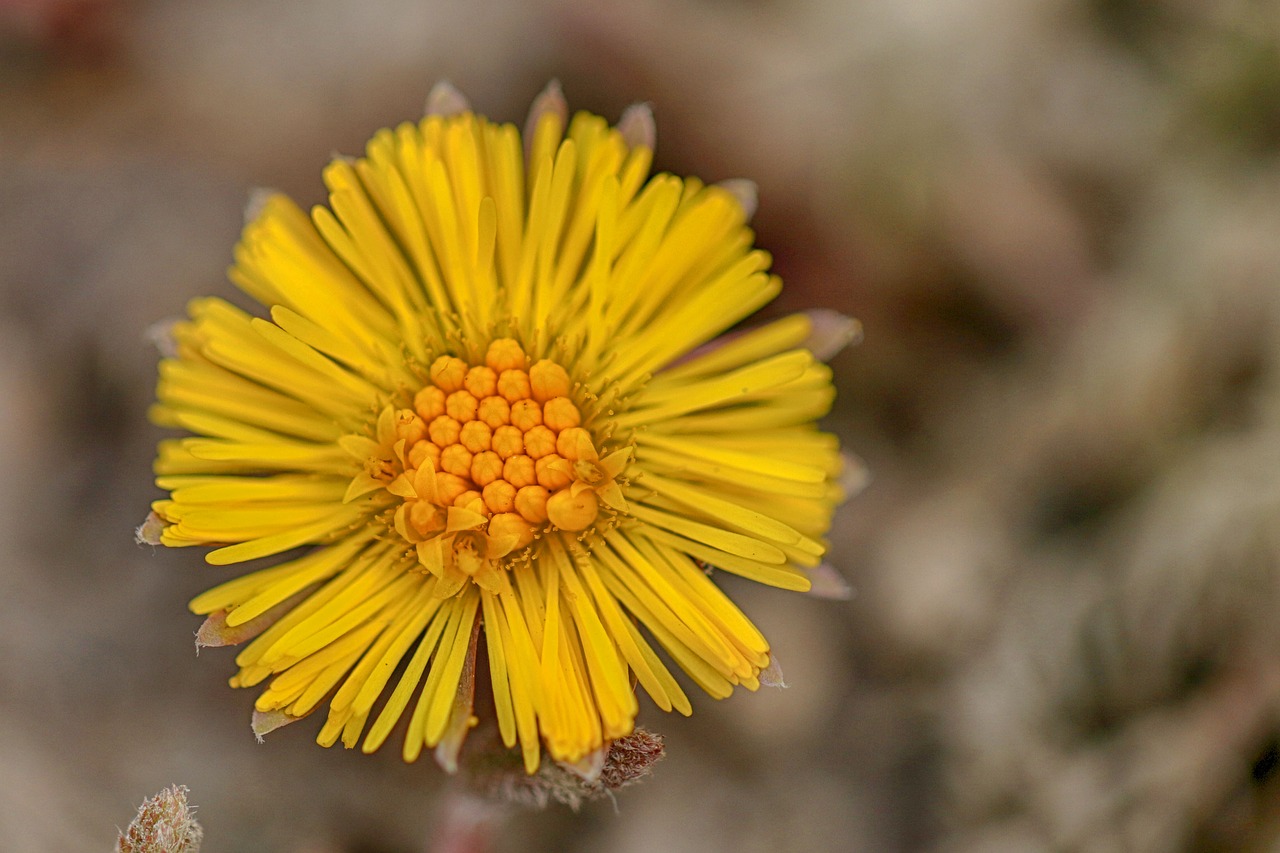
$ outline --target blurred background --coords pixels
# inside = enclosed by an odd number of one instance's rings
[[[228,575],[192,554],[136,547],[132,534],[154,496],[149,467],[158,431],[145,422],[157,359],[145,332],[199,294],[232,295],[224,276],[251,187],[279,188],[306,205],[322,200],[321,169],[334,153],[358,154],[373,130],[417,117],[432,82],[448,77],[489,117],[522,122],[529,100],[555,76],[573,106],[615,117],[632,101],[650,101],[658,120],[657,168],[714,180],[743,176],[759,183],[758,239],[789,286],[771,313],[824,305],[861,318],[866,340],[834,361],[841,396],[828,424],[869,466],[874,482],[837,516],[831,558],[857,594],[837,603],[724,580],[773,643],[790,688],[696,702],[690,720],[643,709],[641,722],[667,736],[668,756],[645,783],[581,810],[516,811],[496,838],[499,851],[1280,851],[1280,2],[1174,0],[694,0],[475,2],[0,0],[0,837],[9,851],[106,850],[142,799],[173,781],[189,785],[212,852],[401,853],[424,850],[439,827],[443,775],[429,760],[407,767],[390,748],[372,757],[315,747],[312,720],[255,743],[248,726],[253,691],[230,691],[231,652],[194,653],[187,599]]]

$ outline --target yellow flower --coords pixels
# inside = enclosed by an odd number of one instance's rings
[[[329,703],[318,743],[376,750],[407,716],[404,758],[411,761],[429,746],[450,769],[471,724],[476,650],[486,649],[498,732],[533,773],[544,748],[557,761],[586,764],[634,727],[637,682],[660,708],[690,714],[691,704],[657,648],[717,699],[741,685],[754,690],[771,657],[767,641],[709,577],[709,566],[786,589],[806,590],[840,493],[838,443],[814,425],[833,400],[830,371],[811,354],[814,321],[802,313],[702,346],[770,301],[781,288],[766,253],[753,248],[741,186],[719,187],[663,174],[651,177],[652,121],[646,109],[631,110],[617,129],[585,112],[569,122],[557,87],[536,100],[525,135],[472,114],[451,90],[437,89],[430,104],[455,106],[374,136],[363,159],[334,161],[324,172],[330,203],[305,213],[283,196],[271,195],[245,229],[229,275],[270,317],[253,316],[219,299],[196,299],[174,331],[175,354],[161,362],[154,421],[195,434],[161,442],[155,468],[168,499],[155,502],[150,531],[166,546],[217,545],[206,561],[223,566],[294,551],[285,562],[229,580],[190,603],[234,642],[261,631],[238,655],[235,687],[268,683],[255,708],[290,721]]]

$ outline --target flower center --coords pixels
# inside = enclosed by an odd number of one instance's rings
[[[420,564],[436,575],[472,578],[485,587],[496,582],[490,574],[502,558],[527,548],[539,534],[555,529],[582,533],[597,523],[602,503],[618,511],[626,509],[616,480],[627,463],[629,450],[618,451],[602,459],[570,394],[573,387],[567,370],[547,358],[532,363],[518,342],[505,338],[492,341],[481,364],[472,365],[455,356],[441,356],[430,365],[428,383],[414,396],[413,407],[394,412],[395,456],[403,463],[375,476],[388,480],[386,489],[404,500],[395,512],[394,526],[403,538],[417,546]]]

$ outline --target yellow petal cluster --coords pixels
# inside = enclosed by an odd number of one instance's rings
[[[261,630],[238,654],[234,686],[266,685],[255,707],[293,720],[328,705],[318,741],[374,751],[403,720],[406,761],[432,747],[450,768],[472,719],[477,654],[486,654],[497,729],[533,773],[544,752],[562,762],[583,762],[632,730],[638,709],[636,683],[662,710],[692,711],[671,662],[715,698],[756,686],[771,657],[766,640],[708,575],[712,567],[787,589],[804,590],[823,555],[842,462],[835,439],[814,426],[833,401],[830,371],[808,351],[814,321],[799,314],[705,345],[775,297],[780,287],[733,191],[650,171],[651,141],[582,112],[569,122],[555,91],[541,97],[525,134],[464,110],[377,132],[362,159],[334,161],[323,173],[330,201],[306,213],[282,195],[271,196],[242,234],[230,276],[264,311],[253,315],[218,299],[196,299],[174,331],[177,353],[161,362],[154,421],[190,434],[161,442],[155,468],[166,498],[153,504],[165,546],[216,546],[206,557],[215,566],[286,554],[282,562],[236,577],[194,599],[191,608],[229,630],[251,624]]]

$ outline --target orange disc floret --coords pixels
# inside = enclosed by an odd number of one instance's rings
[[[586,430],[580,427],[571,427],[560,432],[556,439],[556,452],[561,456],[572,461],[577,461],[584,458],[591,458],[594,453],[594,447],[589,434]]]
[[[512,550],[522,549],[531,543],[534,538],[534,532],[529,523],[518,514],[511,512],[505,512],[494,515],[490,520],[487,531],[490,538],[501,539],[513,535],[517,540]]]
[[[442,448],[457,442],[460,434],[461,427],[458,421],[447,415],[441,415],[430,422],[428,426],[428,433],[432,441],[438,446]]]
[[[471,463],[470,476],[472,481],[483,488],[502,477],[504,467],[502,458],[496,453],[492,451],[485,451],[475,455]]]
[[[491,342],[486,353],[485,362],[488,367],[499,374],[507,370],[523,370],[527,364],[527,358],[523,349],[516,340],[508,338],[501,338]]]
[[[489,450],[491,446],[492,431],[490,427],[482,421],[474,420],[464,423],[460,431],[459,440],[461,444],[473,453]]]
[[[543,422],[551,429],[557,433],[566,429],[579,426],[581,422],[581,414],[573,402],[566,397],[561,396],[551,399],[544,404],[543,411]]]
[[[513,403],[511,407],[511,425],[525,433],[534,427],[543,424],[543,415],[541,405],[532,399],[522,399]]]
[[[467,373],[464,382],[464,388],[480,401],[496,393],[497,372],[485,365],[481,365],[470,368]]]
[[[477,418],[493,429],[497,428],[510,423],[510,404],[503,398],[499,396],[490,396],[481,400],[478,407]]]
[[[549,454],[537,460],[535,466],[537,483],[551,491],[555,491],[570,485],[573,480],[569,464],[560,456],[556,454]]]
[[[407,445],[421,440],[426,434],[426,424],[423,420],[413,409],[402,409],[396,412],[395,421],[395,430],[397,438],[405,440]]]
[[[523,437],[525,453],[536,460],[556,451],[557,447],[557,437],[551,430],[544,425],[538,425],[527,431]]]
[[[411,445],[408,454],[408,463],[411,468],[421,468],[429,459],[434,467],[438,469],[440,464],[441,452],[440,448],[431,441],[419,441],[418,443]]]
[[[497,390],[499,395],[510,403],[514,403],[520,400],[530,398],[532,394],[528,374],[522,370],[514,369],[503,370],[499,375],[497,383]]]
[[[461,389],[468,371],[468,367],[465,362],[455,356],[440,356],[431,366],[429,372],[432,383],[447,394]]]
[[[530,485],[518,489],[516,493],[514,503],[516,511],[524,518],[531,523],[539,524],[548,521],[547,505],[549,493],[547,489],[538,485]]]
[[[549,360],[543,359],[534,364],[529,371],[532,395],[534,399],[544,403],[556,397],[567,396],[571,388],[571,383],[567,371],[557,363]]]
[[[523,436],[520,430],[513,426],[503,425],[494,430],[491,442],[491,448],[501,459],[507,459],[522,452],[524,448]]]
[[[446,393],[433,385],[425,387],[416,394],[414,400],[414,407],[420,417],[428,423],[435,418],[445,413],[445,401]]]
[[[473,454],[460,444],[452,444],[441,451],[440,467],[447,472],[465,478],[470,476],[473,458]]]
[[[523,454],[512,456],[505,461],[503,469],[503,478],[518,488],[534,484],[536,480],[535,461]]]
[[[576,496],[572,495],[572,490],[566,489],[551,495],[547,502],[547,512],[550,522],[558,528],[572,532],[584,531],[594,522],[598,515],[598,499],[592,490],[583,490]]]
[[[496,479],[484,486],[482,494],[485,503],[491,511],[496,513],[509,512],[514,509],[517,490],[515,486],[504,480]]]
[[[446,414],[461,423],[465,423],[474,420],[477,414],[478,404],[476,397],[466,390],[458,390],[448,395],[446,399]]]

